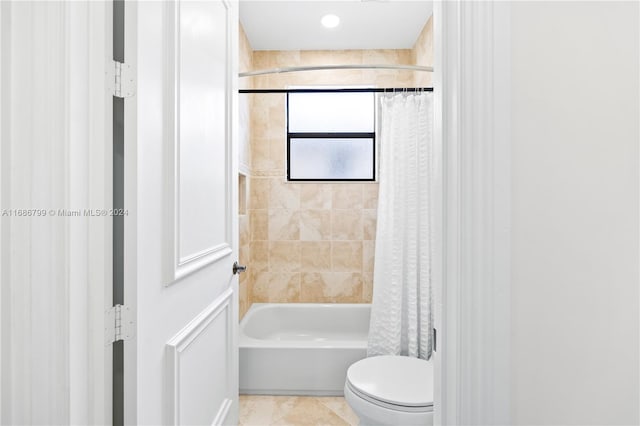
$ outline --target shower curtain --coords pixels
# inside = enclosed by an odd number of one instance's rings
[[[432,334],[431,285],[430,272],[432,243],[431,216],[433,176],[432,158],[433,146],[433,93],[429,92],[386,94],[379,98],[380,142],[379,198],[374,271],[373,297],[368,345],[368,356],[385,355],[405,355],[429,360],[432,350]]]

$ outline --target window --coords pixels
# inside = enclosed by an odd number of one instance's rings
[[[330,91],[314,92],[293,92],[287,93],[287,180],[295,181],[375,181],[375,153],[374,92],[352,92]]]

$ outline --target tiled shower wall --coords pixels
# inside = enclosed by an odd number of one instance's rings
[[[248,208],[249,210],[248,196],[244,196],[244,200],[240,200],[240,204],[243,208],[239,208],[239,260],[240,264],[249,266],[249,272],[239,274],[239,311],[240,319],[244,316],[249,305],[250,285],[249,273],[251,269],[250,260],[250,233]],[[239,179],[239,183],[243,185],[239,192],[241,196],[248,194],[250,189],[249,184],[251,171],[250,140],[251,110],[251,97],[244,95],[239,95],[239,146],[239,157],[240,171],[245,175],[243,179]],[[253,69],[251,48],[242,27],[240,25],[239,44],[239,68],[243,71]],[[252,88],[252,83],[250,78],[240,78],[240,88]]]
[[[412,50],[413,60],[416,65],[427,66],[433,66],[433,20],[431,17],[425,25]],[[430,87],[432,84],[432,73],[420,72],[415,74],[415,83],[417,87]]]
[[[290,183],[286,181],[286,151],[285,94],[242,94],[242,101],[249,110],[243,120],[241,110],[241,124],[246,134],[245,143],[249,148],[243,155],[249,173],[246,215],[240,217],[240,259],[248,263],[249,271],[241,280],[240,299],[241,318],[252,302],[311,302],[366,303],[371,301],[378,183]],[[410,64],[432,65],[423,61],[431,59],[431,20],[429,20],[413,49],[393,50],[314,51],[252,51],[241,29],[241,70],[307,65],[348,64]],[[245,87],[266,88],[284,88],[289,86],[354,85],[373,85],[379,87],[408,87],[430,85],[431,75],[417,77],[420,73],[392,70],[342,70],[283,74],[254,77],[251,82],[244,82]]]

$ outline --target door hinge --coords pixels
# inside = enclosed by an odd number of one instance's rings
[[[112,92],[113,96],[120,98],[127,98],[133,96],[135,93],[135,74],[129,64],[123,63],[116,61],[112,61],[113,66],[112,69],[111,78]]]
[[[135,328],[135,322],[130,308],[125,305],[115,305],[105,311],[105,344],[108,345],[117,341],[123,341],[131,339],[133,336]]]

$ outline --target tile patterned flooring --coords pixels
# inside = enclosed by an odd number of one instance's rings
[[[358,425],[358,419],[348,405],[343,397],[313,397],[291,396],[274,396],[240,395],[240,417],[239,422],[240,426],[305,426],[309,425],[320,426],[353,426]]]

